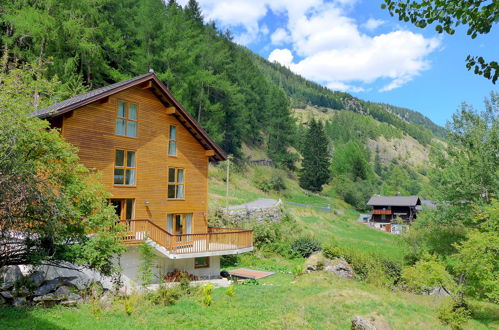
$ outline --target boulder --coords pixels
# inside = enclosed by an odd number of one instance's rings
[[[355,316],[354,318],[353,316],[351,328],[353,330],[376,330],[376,328],[370,321],[365,318],[359,316]]]
[[[29,289],[25,287],[23,287],[18,290],[15,290],[14,292],[15,296],[20,297],[26,297],[30,295],[30,293],[31,293]]]
[[[70,288],[67,286],[61,286],[53,293],[57,296],[63,299],[67,299],[70,293]]]
[[[16,282],[21,280],[23,279],[23,275],[21,271],[19,266],[15,265],[16,266],[5,266],[1,268],[0,269],[0,290],[7,290],[12,288]]]
[[[61,264],[61,267],[53,266],[41,266],[38,270],[45,274],[45,280],[48,281],[53,280],[59,278],[65,278],[66,283],[70,284],[75,287],[79,290],[83,290],[88,288],[92,282],[92,280],[89,276],[78,269],[78,267],[69,263]]]
[[[434,287],[429,289],[428,295],[435,296],[439,296],[443,297],[450,296],[450,292],[448,290],[441,286],[437,286],[439,287]]]
[[[343,215],[346,213],[342,210],[334,210],[334,213],[338,215]]]
[[[79,301],[83,298],[78,294],[74,293],[69,293],[68,297],[67,298],[68,300],[72,300]]]
[[[305,263],[305,268],[307,272],[322,270],[320,268],[324,267],[325,259],[321,252],[316,252],[314,253],[308,257]]]
[[[7,300],[1,295],[0,296],[0,306],[7,304]]]
[[[0,296],[1,296],[6,299],[12,299],[13,297],[12,293],[8,291],[2,291],[1,293],[0,291]]]
[[[34,298],[33,301],[36,302],[54,301],[59,301],[64,299],[58,296],[53,293],[49,293],[41,296],[39,296]]]
[[[78,301],[76,300],[68,300],[60,302],[60,306],[61,305],[69,307],[73,307],[77,305],[78,303]]]
[[[45,275],[42,271],[36,270],[29,275],[29,279],[33,282],[36,287],[38,287],[42,284],[45,279]]]
[[[355,274],[353,269],[352,268],[346,261],[341,258],[337,258],[333,260],[331,264],[326,265],[324,269],[325,271],[330,272],[340,277],[344,278],[353,279],[355,278]]]
[[[27,301],[25,297],[15,297],[13,301],[13,306],[17,307],[24,306],[27,304]]]
[[[34,291],[34,295],[37,296],[43,296],[47,294],[56,290],[59,284],[60,285],[61,284],[61,280],[57,278],[47,281],[46,281],[38,288]]]

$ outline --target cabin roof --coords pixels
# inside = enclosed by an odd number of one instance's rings
[[[119,82],[90,91],[51,105],[45,108],[36,110],[33,115],[40,118],[53,118],[100,100],[119,92],[135,86],[152,82],[151,89],[165,107],[175,107],[177,110],[174,115],[184,125],[206,150],[214,150],[215,155],[210,157],[211,160],[218,161],[222,161],[227,159],[225,152],[220,148],[206,132],[174,97],[167,87],[161,82],[153,72],[152,72]]]
[[[372,196],[366,205],[371,206],[412,206],[421,205],[421,202],[418,196]]]

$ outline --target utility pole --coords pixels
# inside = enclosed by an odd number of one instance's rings
[[[228,155],[227,160],[227,164],[226,181],[226,210],[228,210],[228,205],[229,187],[230,169],[230,163],[232,159],[232,155]]]

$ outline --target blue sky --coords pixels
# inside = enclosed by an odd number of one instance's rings
[[[465,29],[458,29],[455,35],[439,35],[433,28],[419,29],[407,23],[402,23],[380,8],[381,1],[362,0],[198,0],[206,20],[214,20],[220,28],[231,30],[237,42],[270,60],[279,62],[305,77],[332,89],[346,91],[362,99],[393,104],[418,111],[443,126],[463,101],[469,103],[479,109],[483,108],[483,100],[492,90],[499,91],[499,86],[468,71],[465,66],[465,59],[468,54],[481,55],[490,60],[496,60],[499,53],[499,32],[497,28],[490,33],[472,40],[466,36]],[[188,0],[181,0],[182,5]]]

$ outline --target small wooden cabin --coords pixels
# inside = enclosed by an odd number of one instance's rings
[[[161,273],[165,274],[176,269],[202,277],[215,277],[219,275],[219,260],[221,255],[251,251],[253,247],[253,233],[249,230],[208,227],[208,166],[210,161],[215,162],[226,160],[226,155],[174,97],[153,72],[94,90],[36,111],[34,115],[48,120],[54,128],[58,128],[65,139],[78,148],[80,160],[85,166],[101,173],[102,182],[112,196],[110,201],[115,207],[118,217],[129,228],[126,242],[130,247],[121,262],[125,275],[132,280],[136,277],[136,269],[140,261],[135,247],[144,240],[153,246],[158,257],[157,265]]]
[[[370,221],[374,227],[385,230],[388,232],[392,232],[392,226],[396,224],[400,225],[396,219],[402,219],[404,225],[409,225],[416,219],[417,213],[417,207],[421,206],[421,201],[418,196],[372,196],[366,205],[372,206],[371,216]]]

